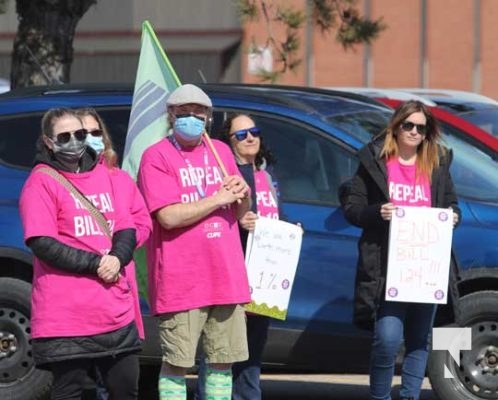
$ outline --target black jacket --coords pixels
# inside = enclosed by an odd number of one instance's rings
[[[380,212],[381,205],[389,202],[389,194],[387,180],[387,168],[384,160],[379,158],[380,151],[384,141],[385,136],[379,136],[359,151],[359,166],[355,175],[350,182],[348,187],[343,189],[340,195],[346,218],[350,223],[363,229],[358,245],[359,255],[355,283],[354,316],[354,324],[360,328],[371,330],[374,324],[377,309],[384,292],[387,272],[387,265],[389,222],[382,219]],[[431,182],[431,197],[432,207],[445,208],[451,207],[459,216],[459,221],[461,215],[449,169],[452,159],[452,151],[440,152],[439,167],[433,171]],[[453,253],[450,271],[450,295],[455,305],[456,288],[458,269]]]

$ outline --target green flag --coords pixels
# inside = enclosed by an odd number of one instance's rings
[[[137,175],[142,155],[145,149],[165,136],[168,130],[166,114],[166,100],[168,93],[179,86],[180,82],[167,56],[161,46],[149,22],[145,21],[142,26],[141,49],[136,77],[132,104],[124,151],[122,167],[135,179]]]

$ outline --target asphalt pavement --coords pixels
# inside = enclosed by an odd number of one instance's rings
[[[368,375],[362,375],[316,374],[292,374],[273,373],[262,375],[263,400],[369,400],[368,393]],[[157,391],[153,385],[141,386],[140,400],[157,400]],[[424,382],[420,400],[437,400],[430,387],[427,378]],[[193,399],[196,382],[196,375],[188,375],[188,386],[189,392],[188,399]],[[398,400],[397,394],[400,382],[398,375],[394,380],[393,385],[393,399]]]

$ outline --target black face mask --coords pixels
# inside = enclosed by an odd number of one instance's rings
[[[86,146],[85,141],[80,141],[73,137],[69,141],[69,142],[61,144],[56,141],[54,141],[53,151],[55,159],[61,163],[66,168],[71,171],[75,171],[78,167],[79,162],[82,156],[85,152]]]

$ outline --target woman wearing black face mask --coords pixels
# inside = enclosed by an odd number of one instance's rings
[[[80,399],[87,372],[96,364],[102,373],[112,399],[137,399],[139,366],[136,353],[141,349],[135,321],[134,302],[125,267],[131,261],[136,242],[134,225],[129,210],[118,200],[119,192],[112,185],[109,168],[99,163],[96,153],[85,145],[86,131],[74,111],[67,109],[51,109],[44,115],[35,166],[23,188],[20,199],[20,211],[23,224],[25,241],[34,254],[31,328],[34,361],[38,367],[50,369],[54,377],[52,399]],[[87,204],[86,197],[93,205]]]

